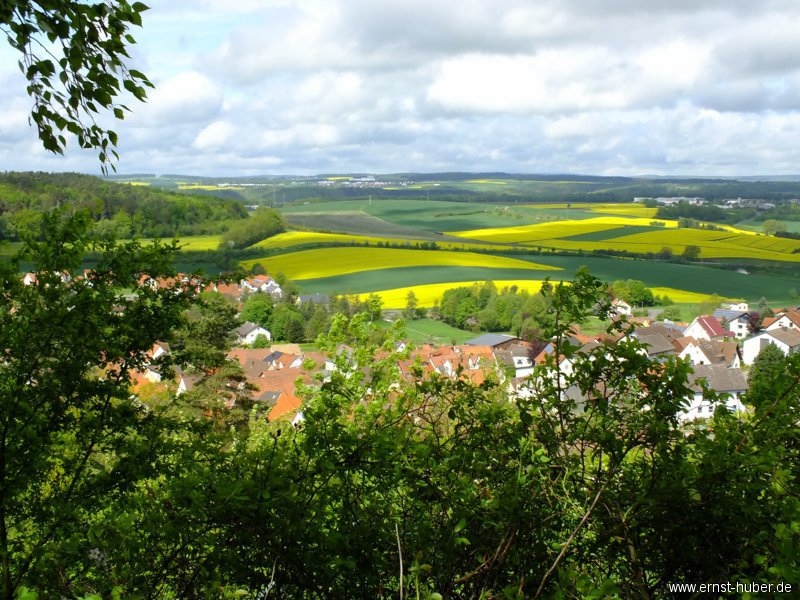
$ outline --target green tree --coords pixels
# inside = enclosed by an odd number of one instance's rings
[[[682,258],[689,261],[693,261],[699,259],[701,253],[701,249],[695,245],[687,245],[681,255]]]
[[[174,330],[170,342],[177,358],[181,363],[186,363],[203,372],[210,373],[223,366],[226,361],[226,354],[230,350],[233,339],[232,332],[240,323],[236,316],[236,308],[220,294],[215,292],[204,292],[195,304],[184,313],[181,325]]]
[[[233,222],[228,229],[222,236],[220,243],[220,249],[227,248],[241,249],[252,245],[262,240],[284,231],[285,225],[279,212],[273,209],[265,208],[259,208],[249,218]]]
[[[763,230],[766,235],[774,235],[779,232],[783,232],[787,231],[786,224],[782,221],[774,219],[766,219],[763,224]]]
[[[28,82],[27,91],[33,100],[31,119],[37,128],[39,137],[46,151],[62,154],[67,144],[65,134],[75,135],[81,148],[99,148],[99,159],[104,173],[118,156],[115,150],[117,139],[116,133],[97,124],[95,117],[105,110],[109,111],[118,119],[124,118],[127,107],[118,101],[123,89],[142,102],[146,97],[146,87],[153,87],[144,74],[127,67],[128,49],[135,41],[130,32],[132,26],[141,26],[141,15],[148,7],[139,2],[130,3],[124,0],[90,3],[72,0],[30,1],[5,2],[0,10],[0,27],[4,32],[10,45],[21,54],[19,65]]]
[[[60,214],[45,216],[43,242],[28,239],[19,254],[0,262],[0,345],[4,348],[0,382],[0,585],[0,598],[15,598],[24,583],[52,590],[59,585],[54,573],[79,580],[92,545],[85,533],[94,516],[159,462],[150,448],[154,424],[130,398],[130,371],[144,367],[147,351],[178,323],[195,296],[194,289],[176,284],[155,290],[144,280],[174,276],[170,264],[176,248],[87,240],[90,219],[85,212],[64,219]],[[34,285],[23,286],[19,274],[22,258],[32,263],[38,279]],[[99,261],[88,277],[82,274],[82,257],[89,249],[101,253]],[[72,594],[67,586],[60,592]]]
[[[748,381],[749,387],[748,398],[753,398],[752,402],[758,402],[764,399],[775,398],[784,385],[787,375],[788,359],[775,344],[768,344],[756,357],[748,375]]]
[[[407,295],[406,300],[406,306],[403,312],[404,317],[409,320],[413,320],[417,318],[418,302],[417,298],[413,290],[410,290]]]
[[[248,296],[241,311],[240,318],[242,321],[255,323],[265,328],[269,328],[269,323],[274,307],[274,303],[270,295],[265,293],[253,293]]]
[[[382,318],[383,302],[380,296],[376,294],[369,294],[365,303],[366,313],[368,314],[370,321],[378,321]]]

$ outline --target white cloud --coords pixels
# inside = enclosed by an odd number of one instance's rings
[[[134,112],[112,127],[120,133],[121,170],[199,173],[352,171],[469,170],[714,174],[796,172],[800,150],[795,150],[800,118],[800,7],[795,0],[536,0],[411,0],[392,2],[364,0],[154,0],[142,30],[135,30],[134,63],[158,85],[145,106],[125,99]],[[35,132],[26,124],[30,105],[12,51],[0,51],[0,158],[6,168],[99,170],[95,152],[68,151],[66,158],[51,157],[39,150]]]

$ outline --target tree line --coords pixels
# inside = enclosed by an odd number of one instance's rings
[[[171,192],[147,186],[134,186],[108,182],[93,176],[71,173],[0,172],[0,239],[18,241],[29,235],[41,236],[43,214],[59,207],[70,206],[77,210],[87,208],[100,234],[125,239],[136,237],[165,237],[223,232],[231,223],[247,219],[248,213],[244,206],[238,201]]]

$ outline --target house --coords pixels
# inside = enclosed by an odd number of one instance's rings
[[[623,300],[619,298],[615,298],[612,302],[611,306],[614,313],[621,316],[632,316],[633,312],[632,307],[628,303]]]
[[[279,284],[271,277],[267,275],[262,275],[251,277],[240,281],[239,286],[242,291],[253,293],[260,292],[269,294],[275,300],[279,300],[283,298],[283,292]]]
[[[718,320],[738,339],[745,339],[749,334],[749,312],[729,309],[716,309],[712,316]]]
[[[464,345],[473,346],[488,346],[494,349],[503,349],[522,342],[520,338],[504,334],[492,333],[487,333],[471,339],[464,342]]]
[[[702,315],[694,319],[684,332],[684,336],[691,337],[701,340],[723,339],[731,333],[726,331],[718,319],[710,315]]]
[[[725,302],[721,304],[721,309],[741,312],[749,312],[749,306],[747,302],[741,301],[732,301],[730,302]]]
[[[648,357],[653,358],[662,358],[675,353],[675,348],[672,342],[667,336],[662,333],[655,332],[642,334],[639,329],[632,334],[632,337],[644,345]]]
[[[234,331],[237,337],[237,344],[252,344],[260,335],[264,335],[269,340],[271,340],[271,333],[263,327],[251,322],[247,322],[236,328]]]
[[[800,352],[800,331],[794,329],[782,328],[765,331],[749,339],[744,341],[742,355],[744,364],[748,365],[752,364],[762,349],[772,344],[778,347],[784,355],[788,355]]]
[[[528,376],[533,373],[533,362],[530,356],[530,348],[524,345],[516,344],[504,349],[498,349],[494,351],[494,356],[498,364],[514,369],[514,377],[519,378]]]
[[[296,306],[301,306],[305,304],[325,305],[329,304],[329,296],[326,294],[322,294],[317,293],[313,294],[300,294],[295,302]]]
[[[694,395],[689,399],[689,405],[684,412],[678,415],[679,419],[686,421],[713,416],[713,412],[718,404],[713,404],[705,396],[700,382],[704,381],[709,389],[723,396],[724,406],[730,411],[738,414],[747,410],[740,398],[748,389],[747,379],[740,369],[727,368],[723,365],[704,365],[695,367],[694,373],[690,375],[689,383]]]
[[[790,309],[776,316],[769,321],[765,320],[764,325],[765,330],[770,331],[784,328],[797,331],[800,331],[800,312],[796,309]]]
[[[679,354],[679,358],[688,359],[691,364],[695,366],[710,365],[722,365],[728,368],[739,368],[741,364],[741,352],[736,341],[696,340],[692,339]]]

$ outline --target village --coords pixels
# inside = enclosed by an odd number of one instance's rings
[[[533,395],[533,374],[556,373],[567,380],[576,361],[585,359],[599,348],[617,344],[638,344],[639,351],[655,363],[673,359],[687,361],[693,369],[690,379],[692,394],[677,418],[686,421],[711,417],[717,404],[706,397],[705,389],[721,396],[727,409],[737,414],[749,411],[742,398],[748,389],[747,371],[762,350],[771,344],[786,356],[800,351],[800,308],[781,308],[762,321],[759,331],[751,331],[749,306],[745,302],[724,304],[712,314],[699,316],[688,324],[633,316],[632,307],[619,298],[612,301],[612,318],[630,326],[613,336],[607,333],[587,335],[574,325],[565,340],[541,340],[538,344],[505,333],[485,333],[458,345],[411,345],[399,341],[396,351],[408,353],[398,365],[403,376],[409,380],[419,373],[450,378],[463,378],[477,385],[492,377],[504,390],[509,401]],[[246,322],[230,332],[231,347],[226,356],[227,360],[239,365],[246,376],[226,402],[230,409],[243,392],[269,420],[288,419],[295,423],[303,420],[303,400],[296,390],[297,382],[314,386],[328,380],[337,366],[332,356],[298,343],[273,343],[271,332],[258,324]],[[174,377],[162,375],[159,359],[170,356],[169,344],[160,341],[148,353],[146,367],[132,373],[134,392],[144,386],[161,386],[178,395],[189,392],[208,374],[175,367]],[[215,283],[206,288],[221,294],[241,309],[243,300],[253,294],[266,294],[276,301],[283,298],[282,288],[270,275],[258,275],[230,283]],[[318,295],[299,295],[295,303],[319,302],[325,299]],[[581,392],[566,385],[563,396],[581,400]],[[349,347],[338,347],[337,354],[352,352]],[[25,276],[26,283],[36,279],[32,273]],[[152,281],[153,286],[166,285],[170,282]],[[350,364],[354,370],[365,365]]]

